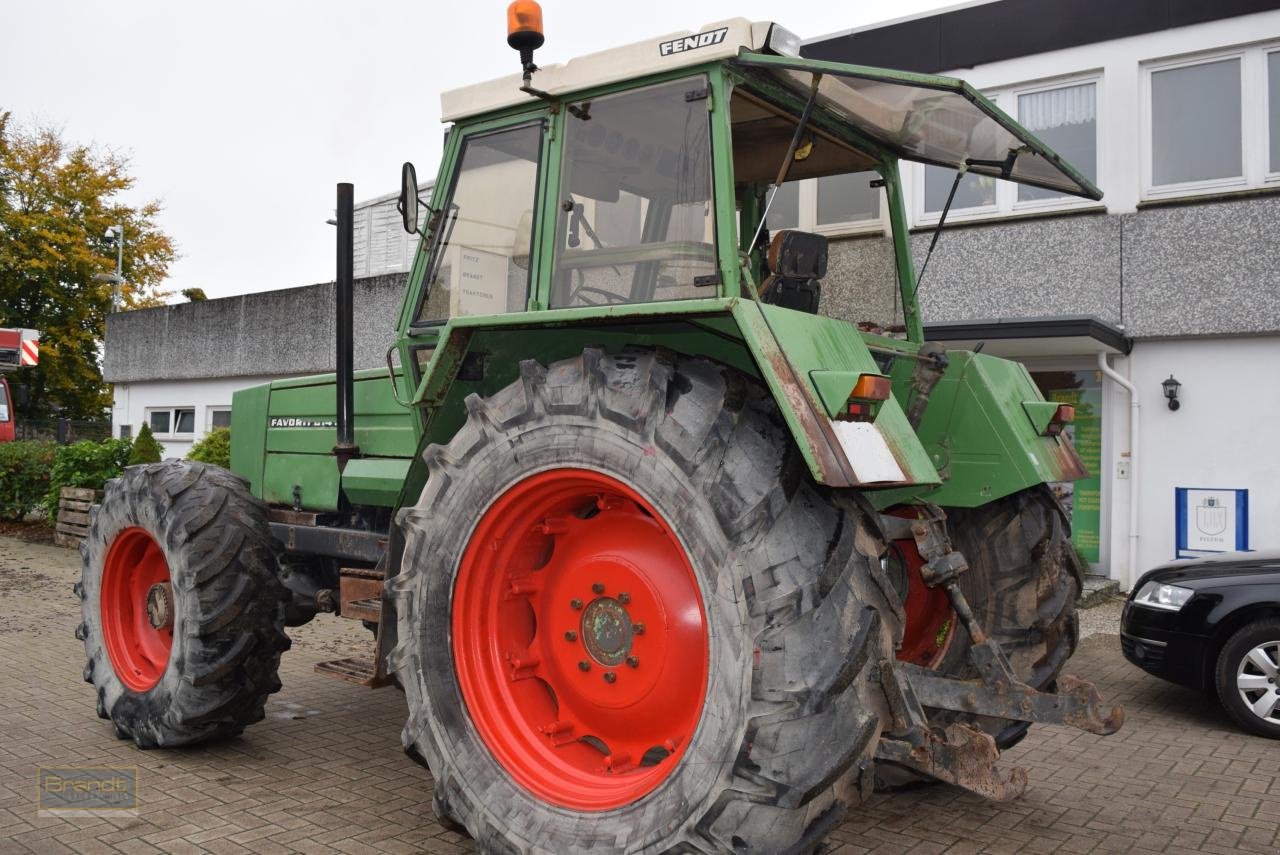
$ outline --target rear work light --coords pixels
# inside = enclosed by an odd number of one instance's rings
[[[891,381],[889,377],[869,374],[865,374],[860,376],[851,391],[843,413],[838,417],[842,420],[851,421],[874,421],[880,403],[888,399],[891,394]]]
[[[1045,436],[1057,436],[1061,434],[1064,426],[1074,422],[1075,416],[1075,410],[1074,406],[1067,404],[1060,404],[1056,410],[1045,430]]]

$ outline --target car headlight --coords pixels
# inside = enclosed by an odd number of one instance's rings
[[[1172,611],[1178,611],[1188,602],[1194,593],[1193,589],[1150,581],[1143,585],[1132,601],[1136,604]]]

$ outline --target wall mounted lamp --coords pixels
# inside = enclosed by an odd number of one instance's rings
[[[1169,378],[1162,382],[1162,388],[1168,404],[1169,409],[1175,411],[1180,408],[1180,403],[1178,400],[1178,390],[1182,384],[1174,378],[1172,373]]]

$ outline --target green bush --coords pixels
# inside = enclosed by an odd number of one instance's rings
[[[154,437],[149,424],[143,423],[133,443],[132,449],[127,461],[129,465],[134,465],[160,462],[163,454],[163,447]]]
[[[186,457],[190,460],[212,464],[229,469],[230,465],[230,429],[224,427],[213,429],[192,446]]]
[[[38,506],[47,492],[57,446],[53,442],[32,441],[28,442],[11,442],[0,444],[0,520],[20,520],[29,512]]]
[[[101,442],[83,441],[58,448],[51,470],[45,505],[51,525],[55,522],[58,510],[59,492],[62,487],[81,487],[101,489],[107,480],[119,476],[130,460],[132,447],[127,439],[108,439]]]

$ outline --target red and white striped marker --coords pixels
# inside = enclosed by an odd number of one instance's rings
[[[34,366],[38,364],[38,339],[24,339],[21,343],[20,366]]]

